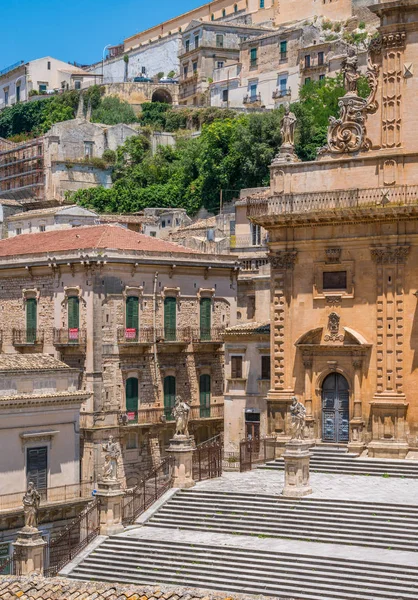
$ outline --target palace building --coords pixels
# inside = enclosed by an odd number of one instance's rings
[[[331,119],[327,145],[313,162],[299,162],[290,147],[283,148],[271,166],[271,188],[248,197],[248,216],[268,231],[271,269],[271,386],[268,395],[268,430],[284,443],[289,439],[289,405],[293,394],[304,401],[307,412],[306,436],[315,441],[344,444],[357,453],[367,450],[369,457],[412,457],[418,445],[418,404],[415,394],[418,382],[417,358],[418,346],[417,303],[418,291],[418,169],[417,110],[418,80],[414,69],[418,56],[418,4],[416,0],[386,2],[369,7],[381,20],[378,36],[370,44],[367,76],[371,90],[369,98],[363,99],[356,94],[357,69],[356,55],[350,54],[343,63],[347,94],[340,99],[341,119]]]

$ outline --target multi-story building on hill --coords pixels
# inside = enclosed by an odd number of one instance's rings
[[[106,187],[111,187],[111,168],[101,158],[106,149],[116,150],[127,138],[139,134],[133,127],[122,124],[110,126],[92,123],[85,117],[81,105],[76,119],[61,122],[54,125],[44,136],[22,143],[5,144],[0,152],[0,201],[17,201],[24,208],[37,208],[64,202],[66,193],[80,189],[102,185]]]
[[[94,79],[82,69],[73,65],[48,56],[27,62],[21,61],[14,64],[0,71],[0,110],[20,102],[28,101],[31,92],[38,92],[42,94],[55,91],[79,88],[85,79]]]
[[[215,69],[223,68],[238,61],[240,52],[240,44],[245,40],[258,36],[264,32],[265,28],[225,22],[212,22],[204,23],[194,20],[186,28],[182,36],[182,46],[179,54],[180,64],[179,105],[206,105],[210,103],[208,92],[210,83]]]
[[[418,336],[416,322],[417,303],[418,225],[417,104],[418,84],[412,68],[418,57],[418,6],[416,0],[401,2],[384,2],[369,9],[382,19],[378,34],[371,44],[368,76],[372,91],[368,99],[359,98],[355,89],[359,72],[354,55],[346,57],[346,95],[340,98],[341,116],[329,126],[327,146],[321,150],[317,160],[306,163],[276,159],[271,166],[271,187],[248,201],[248,215],[252,221],[268,230],[271,268],[271,387],[268,395],[269,429],[284,444],[290,433],[289,405],[294,394],[305,403],[307,414],[306,437],[314,441],[346,444],[355,452],[367,451],[370,457],[406,457],[418,447],[417,360]]]
[[[111,434],[119,441],[122,455],[120,477],[127,486],[134,485],[145,472],[158,462],[174,432],[172,409],[177,395],[191,403],[190,428],[197,442],[204,441],[223,430],[223,331],[236,322],[237,258],[228,255],[208,256],[165,241],[136,233],[119,226],[105,225],[70,228],[16,236],[0,241],[0,263],[3,267],[0,286],[2,351],[13,356],[50,354],[81,373],[81,389],[90,396],[82,405],[80,418],[81,452],[81,479],[96,479],[103,460],[100,446]]]

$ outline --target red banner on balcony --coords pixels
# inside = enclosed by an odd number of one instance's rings
[[[77,328],[70,328],[69,331],[69,339],[72,340],[78,340],[79,334],[79,329]]]
[[[126,328],[125,331],[125,339],[135,339],[136,337],[137,332],[135,328]]]
[[[127,417],[127,420],[130,421],[135,421],[136,419],[136,412],[128,412],[126,413]]]

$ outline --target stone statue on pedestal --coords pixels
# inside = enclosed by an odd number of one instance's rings
[[[40,501],[40,496],[33,482],[29,482],[27,491],[23,497],[23,503],[25,524],[25,528],[36,529],[38,525],[38,517]]]
[[[180,396],[176,396],[176,401],[172,411],[172,414],[176,421],[176,427],[175,436],[184,436],[189,437],[188,424],[190,410],[190,406],[187,402],[182,400]]]
[[[292,397],[292,403],[290,406],[290,411],[292,423],[291,436],[291,440],[304,440],[304,431],[306,415],[306,408],[298,401],[296,397]]]
[[[358,80],[360,76],[358,68],[358,56],[353,48],[349,48],[348,53],[342,61],[342,70],[344,85],[344,87],[347,93],[352,93],[357,95],[357,86]]]
[[[120,452],[117,444],[111,435],[107,443],[103,444],[102,449],[106,452],[105,457],[105,462],[103,467],[102,478],[103,481],[116,481],[117,479],[118,460],[120,455]]]
[[[282,146],[294,146],[294,136],[296,123],[297,119],[293,112],[290,111],[289,103],[285,103],[285,111],[284,115],[281,120],[281,126]]]

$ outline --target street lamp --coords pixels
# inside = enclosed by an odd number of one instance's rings
[[[104,82],[104,65],[105,53],[108,48],[113,47],[111,46],[113,45],[109,44],[104,47],[102,55],[102,85]]]

